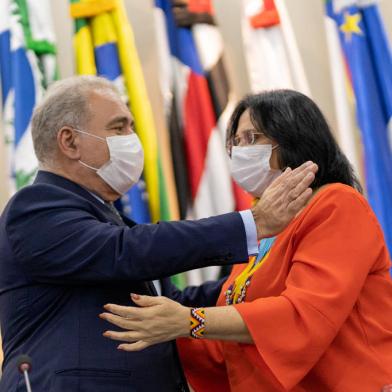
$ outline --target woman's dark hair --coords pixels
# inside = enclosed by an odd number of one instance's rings
[[[319,108],[311,99],[301,93],[291,90],[282,89],[264,92],[259,94],[249,95],[242,99],[235,108],[230,120],[227,135],[228,145],[236,133],[241,115],[248,109],[252,123],[257,131],[264,133],[267,137],[276,141],[279,146],[278,153],[280,168],[290,167],[295,168],[309,160],[317,164],[319,168],[311,188],[317,188],[325,184],[337,182],[352,186],[362,193],[362,188],[354,173],[351,165],[340,149],[332,134],[327,122]]]

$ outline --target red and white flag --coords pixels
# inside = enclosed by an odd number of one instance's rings
[[[156,0],[156,8],[158,25],[166,27],[167,47],[170,52],[170,61],[162,61],[163,67],[168,72],[170,85],[163,81],[162,86],[167,103],[171,97],[175,99],[177,118],[184,146],[190,195],[188,217],[195,218],[200,218],[223,213],[233,211],[236,205],[225,146],[225,139],[217,118],[221,118],[229,101],[227,79],[223,78],[221,72],[223,65],[221,58],[222,50],[222,43],[220,37],[215,27],[203,22],[201,27],[192,31],[194,23],[200,24],[211,13],[197,12],[189,12],[188,5],[184,6],[168,0]],[[219,268],[211,268],[188,275],[188,284],[200,284],[203,280],[215,278]],[[202,36],[204,28],[209,30],[209,49],[196,44],[199,39],[194,36]],[[187,22],[185,18],[191,18],[190,24],[186,27],[181,27]],[[163,58],[162,48],[166,46],[162,43],[160,51]],[[157,39],[162,40],[163,31]],[[216,88],[212,89],[215,80]]]
[[[281,88],[290,88],[300,91],[309,96],[310,90],[296,40],[286,8],[282,0],[242,0],[243,4],[242,27],[245,55],[252,92]]]

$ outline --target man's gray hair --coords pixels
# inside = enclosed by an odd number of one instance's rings
[[[57,133],[62,127],[67,126],[74,128],[81,128],[91,119],[91,113],[89,103],[89,95],[93,92],[114,94],[120,97],[118,90],[111,82],[101,77],[93,76],[74,76],[56,82],[51,85],[43,99],[36,107],[33,113],[32,120],[32,129],[31,129],[35,153],[39,162],[46,163],[51,161],[56,150]]]

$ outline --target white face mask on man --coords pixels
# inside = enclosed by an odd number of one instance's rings
[[[230,168],[232,176],[241,188],[256,197],[260,197],[265,190],[272,182],[276,178],[282,173],[282,171],[271,169],[270,164],[270,159],[272,154],[272,150],[279,145],[273,146],[270,144],[257,144],[259,145],[237,146],[232,146]]]
[[[73,130],[107,142],[110,156],[109,161],[104,164],[99,168],[93,167],[80,160],[79,161],[81,164],[93,170],[112,188],[118,193],[122,195],[125,193],[139,180],[143,170],[144,162],[144,153],[140,140],[136,134],[111,136],[105,138],[77,129]]]

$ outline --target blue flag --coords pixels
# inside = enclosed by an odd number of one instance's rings
[[[337,9],[333,1],[327,1],[327,15],[335,21],[339,30],[339,37],[355,94],[357,122],[360,129],[364,153],[365,172],[367,197],[383,229],[385,237],[390,253],[392,252],[392,114],[392,57],[391,52],[378,7],[375,2],[361,7],[354,1],[344,8]]]

